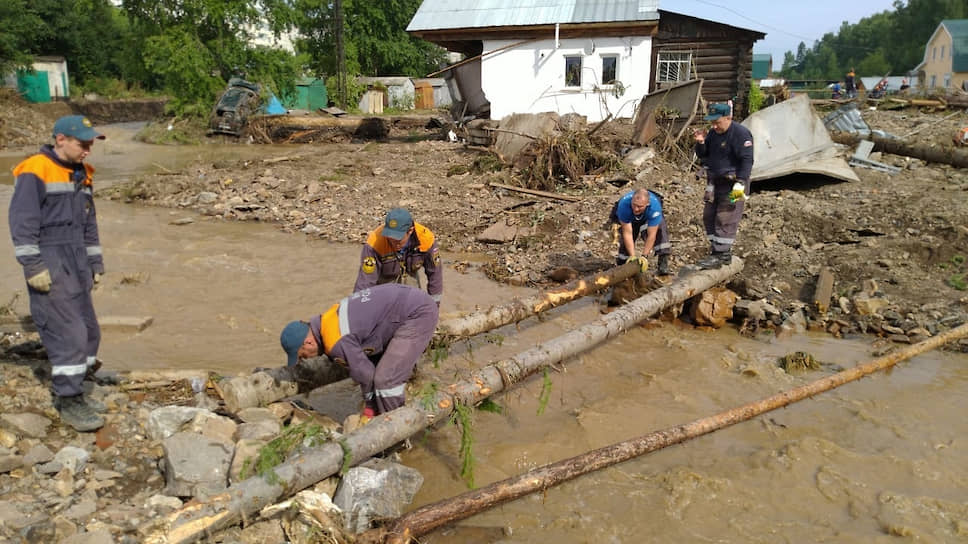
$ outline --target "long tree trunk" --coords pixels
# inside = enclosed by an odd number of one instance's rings
[[[363,461],[435,423],[447,419],[457,402],[472,405],[520,381],[547,366],[561,362],[618,335],[665,308],[682,302],[740,272],[743,266],[742,259],[734,258],[731,264],[717,269],[696,272],[649,293],[595,321],[510,358],[486,366],[466,380],[440,389],[432,407],[421,409],[415,402],[377,417],[364,427],[346,435],[340,443],[330,442],[308,450],[273,469],[278,479],[271,483],[259,475],[230,486],[226,491],[203,502],[192,503],[154,521],[143,528],[144,542],[151,544],[186,544],[238,522],[263,508],[337,473],[344,468]]]
[[[523,320],[584,296],[594,293],[634,276],[640,271],[636,263],[627,263],[603,272],[573,281],[561,287],[457,318],[441,321],[437,328],[437,337],[466,337]],[[299,376],[289,375],[308,365],[307,361],[302,361],[294,368],[269,369],[265,371],[271,378],[260,372],[249,375],[229,378],[218,383],[218,391],[230,413],[236,413],[244,408],[260,406],[346,378],[347,373],[340,367],[324,369],[322,363],[316,363],[311,372],[298,372]]]
[[[875,143],[874,150],[892,154],[911,157],[934,163],[948,164],[963,168],[968,167],[968,151],[956,147],[948,143],[939,146],[906,140],[898,140],[871,135],[868,139]],[[850,133],[835,131],[830,134],[833,141],[846,145],[856,145],[862,138]]]
[[[437,335],[462,337],[474,335],[509,324],[518,322],[576,299],[602,290],[634,276],[639,272],[639,266],[634,263],[627,263],[602,272],[581,278],[562,286],[533,296],[512,300],[511,302],[456,318],[442,321],[438,324]]]
[[[366,533],[356,542],[385,542],[389,544],[404,544],[437,528],[531,493],[542,491],[577,477],[720,429],[832,389],[894,365],[899,362],[935,348],[945,343],[968,335],[968,323],[906,348],[838,373],[757,401],[684,424],[657,431],[537,468],[530,471],[457,496],[424,506],[401,517],[385,528]]]

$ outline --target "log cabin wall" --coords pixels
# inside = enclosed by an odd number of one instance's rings
[[[650,92],[660,88],[659,77],[659,55],[663,52],[689,52],[691,58],[690,79],[703,78],[702,97],[705,102],[723,102],[734,99],[734,116],[740,121],[748,115],[748,96],[752,78],[753,42],[766,36],[762,33],[661,10],[658,32],[654,38],[651,65],[653,77],[650,86]]]

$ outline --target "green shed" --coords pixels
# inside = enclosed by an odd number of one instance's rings
[[[772,54],[759,54],[753,53],[752,72],[752,79],[757,80],[765,79],[771,77],[772,69]]]
[[[283,104],[289,109],[302,109],[310,111],[315,111],[321,108],[328,107],[328,94],[324,80],[315,78],[303,78],[296,83],[296,91],[295,96],[287,97]]]

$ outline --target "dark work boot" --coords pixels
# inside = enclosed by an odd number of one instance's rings
[[[657,275],[670,275],[669,264],[669,254],[658,255]]]
[[[59,412],[61,420],[66,423],[79,432],[89,432],[97,430],[104,425],[104,419],[96,413],[86,401],[83,395],[79,395],[71,397],[63,397],[55,396],[53,403],[55,408]]]
[[[731,263],[731,252],[713,252],[712,254],[701,260],[697,263],[700,269],[713,269]]]

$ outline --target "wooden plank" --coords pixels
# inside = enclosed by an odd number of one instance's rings
[[[98,321],[102,331],[123,332],[141,332],[153,323],[153,317],[149,316],[140,317],[134,316],[107,316],[105,317],[99,317]]]
[[[823,267],[818,276],[813,302],[820,313],[826,313],[830,303],[833,294],[834,276],[832,270],[828,267]]]

